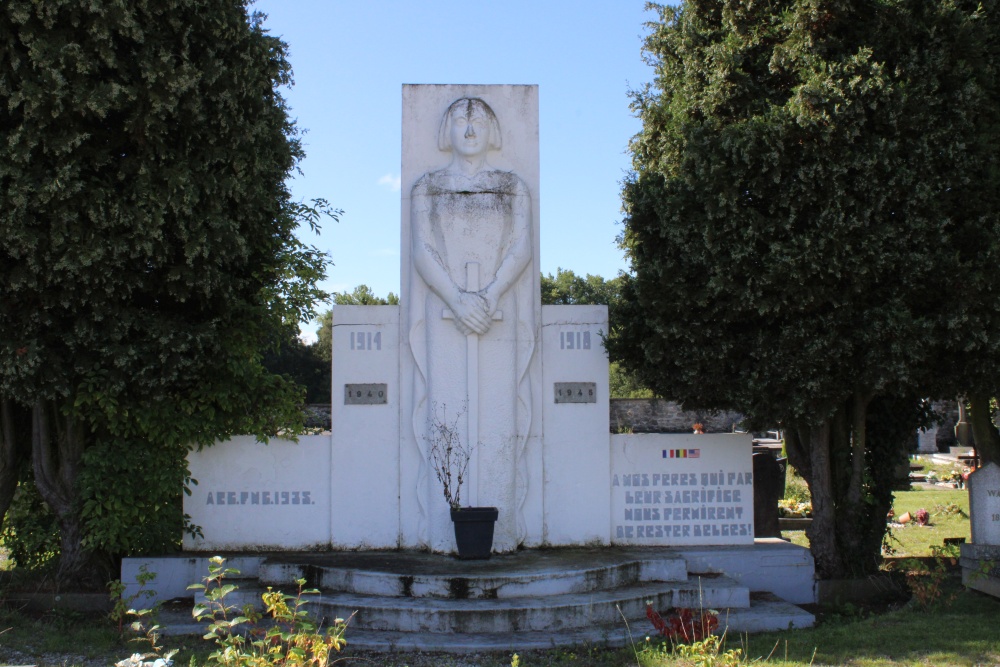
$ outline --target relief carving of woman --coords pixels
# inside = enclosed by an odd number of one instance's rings
[[[476,504],[501,508],[494,540],[494,551],[514,550],[525,535],[522,508],[527,487],[523,455],[532,417],[528,367],[535,347],[532,271],[531,197],[527,186],[516,174],[494,168],[487,160],[488,152],[502,149],[501,129],[493,110],[479,98],[461,98],[452,103],[443,116],[438,135],[438,147],[453,154],[447,167],[424,174],[412,187],[410,216],[413,266],[410,304],[410,347],[416,363],[413,424],[415,436],[426,461],[427,429],[436,409],[446,408],[451,419],[462,409],[474,411],[478,428],[478,475]],[[475,334],[478,356],[478,400],[473,404],[476,391],[467,392],[467,339]],[[422,532],[432,548],[444,548],[447,536],[429,536],[426,527]],[[464,443],[476,440],[463,423],[459,423]]]

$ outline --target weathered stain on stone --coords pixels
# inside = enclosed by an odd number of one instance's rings
[[[302,578],[305,579],[306,583],[309,588],[322,588],[324,584],[324,568],[310,564],[302,566]]]
[[[469,580],[466,578],[457,577],[448,579],[449,591],[449,599],[469,599],[470,587]]]
[[[414,577],[411,575],[400,576],[399,579],[401,586],[401,595],[404,597],[413,597],[413,589]]]

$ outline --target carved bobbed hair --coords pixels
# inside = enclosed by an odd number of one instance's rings
[[[490,121],[490,138],[489,149],[499,150],[502,144],[500,127],[497,118],[489,105],[479,98],[469,97],[471,98],[461,98],[453,102],[448,108],[443,116],[439,130],[438,146],[441,151],[449,151],[453,149],[450,137],[452,113],[455,109],[465,107],[466,114],[471,114],[478,111],[484,114]]]

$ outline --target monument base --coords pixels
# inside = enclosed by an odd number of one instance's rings
[[[624,644],[627,640],[624,616],[634,632],[648,633],[644,611],[649,600],[659,612],[675,607],[718,609],[721,628],[733,632],[754,632],[813,626],[814,616],[790,603],[789,598],[802,603],[813,601],[812,559],[806,549],[777,540],[763,539],[751,545],[710,548],[639,548],[635,547],[536,549],[494,556],[489,561],[460,561],[450,556],[410,551],[240,554],[226,563],[242,572],[230,581],[239,587],[227,597],[227,604],[261,604],[261,594],[268,586],[288,592],[296,588],[298,577],[322,592],[308,602],[311,614],[328,618],[352,616],[349,637],[352,647],[440,650],[521,650],[583,643]],[[186,587],[207,572],[208,554],[155,558],[126,558],[121,569],[127,597],[138,590],[136,579],[142,565],[159,576],[146,588],[156,590],[156,597],[142,600],[143,604],[182,597],[196,602]],[[168,634],[197,633],[204,629],[179,615],[160,619]]]
[[[960,565],[962,569],[962,582],[964,586],[1000,598],[1000,545],[960,544]]]

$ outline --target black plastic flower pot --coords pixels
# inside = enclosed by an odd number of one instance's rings
[[[453,522],[458,553],[457,557],[464,560],[481,559],[489,559],[491,555],[494,529],[498,516],[498,509],[494,507],[466,507],[451,510],[451,517]]]

